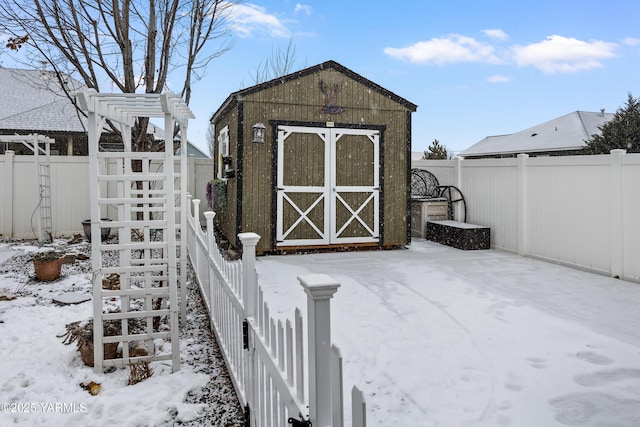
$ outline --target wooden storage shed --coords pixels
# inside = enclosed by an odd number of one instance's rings
[[[226,201],[224,209],[218,209],[216,221],[219,230],[236,246],[239,232],[255,232],[262,236],[257,248],[260,253],[306,248],[341,248],[359,246],[395,247],[407,244],[410,239],[410,201],[409,186],[411,162],[411,113],[416,111],[416,105],[333,61],[320,64],[231,94],[211,117],[216,143],[215,175],[226,182]]]

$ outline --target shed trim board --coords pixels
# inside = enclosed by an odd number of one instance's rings
[[[381,159],[383,126],[344,125],[336,124],[328,127],[326,123],[272,122],[275,140],[273,157],[274,197],[275,205],[273,209],[276,224],[273,243],[275,247],[306,246],[319,246],[360,243],[379,244],[381,239],[380,226],[382,222],[381,181],[383,170]],[[294,171],[295,166],[286,163],[296,161],[295,150],[304,150],[305,156],[311,152],[316,159],[311,170]],[[293,135],[297,135],[302,140],[297,140]],[[290,149],[291,144],[299,146]],[[288,145],[286,141],[295,141]],[[353,164],[346,165],[347,160]]]
[[[236,160],[236,166],[237,170],[236,177],[236,183],[237,199],[235,200],[242,201],[243,199],[243,174],[239,171],[243,171],[244,159],[244,134],[243,130],[244,118],[244,103],[240,100],[237,106],[238,116],[237,131]],[[243,203],[236,203],[236,216],[239,220],[236,221],[236,236],[243,232],[242,217],[243,219]]]
[[[407,202],[406,211],[407,209],[406,217],[407,231],[406,229],[407,237],[406,235],[407,243],[411,243],[411,233],[412,235],[411,226],[412,209],[411,196],[411,174],[412,162],[409,160],[407,163],[406,173],[407,181],[406,183],[407,187]],[[411,141],[412,124],[411,119],[411,113],[407,111],[406,118],[406,132],[407,140]],[[408,159],[411,159],[411,153],[412,149],[411,144],[407,144],[407,152],[406,154]]]

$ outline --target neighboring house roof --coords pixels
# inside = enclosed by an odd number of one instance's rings
[[[209,155],[208,155],[203,151],[194,145],[190,143],[189,142],[187,149],[187,156],[191,156],[192,155],[197,158],[209,158]],[[176,156],[177,155],[181,154],[179,148],[176,152]]]
[[[417,111],[417,106],[409,101],[395,94],[338,63],[332,60],[323,63],[262,83],[231,93],[210,119],[212,122],[230,106],[235,99],[236,101],[246,95],[279,85],[322,70],[333,69],[361,83],[375,91],[380,93],[388,97],[413,112]]]
[[[67,132],[85,132],[86,119],[81,119],[61,88],[54,72],[48,71],[0,68],[0,97],[3,101],[0,105],[0,129],[32,131]],[[67,77],[67,86],[69,91],[74,92],[86,88],[79,81]]]
[[[580,150],[586,145],[585,141],[590,139],[595,134],[600,134],[600,127],[614,117],[613,113],[577,111],[560,117],[513,134],[489,136],[461,152],[458,156],[465,157],[484,157],[511,156],[523,153],[530,154],[542,153],[549,154],[575,151]]]
[[[87,119],[79,113],[63,91],[54,71],[14,69],[0,67],[0,97],[3,101],[0,105],[0,133],[34,133],[51,134],[78,133],[85,134]],[[67,76],[65,80],[68,91],[73,93],[88,89],[85,85],[74,79]],[[149,122],[149,133],[153,134],[155,139],[164,139],[164,130]],[[187,153],[199,157],[209,157],[189,141]]]

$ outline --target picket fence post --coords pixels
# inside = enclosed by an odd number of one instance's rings
[[[257,294],[258,290],[257,277],[257,273],[255,265],[256,261],[256,246],[261,236],[252,232],[247,232],[243,233],[239,233],[238,237],[242,245],[242,282],[241,297],[243,302],[245,322],[249,319],[254,319],[257,312]],[[251,417],[250,413],[254,407],[256,397],[254,394],[253,382],[257,373],[255,370],[254,359],[254,353],[248,342],[244,350],[248,350],[245,360],[245,390],[247,403],[245,409],[245,416],[249,416],[249,421],[251,425],[255,425],[255,417]]]
[[[243,284],[242,295],[245,313],[245,317],[254,317],[256,312],[257,298],[257,274],[255,265],[256,263],[256,246],[261,236],[252,232],[246,232],[237,234],[242,244],[242,280]]]
[[[212,254],[214,249],[214,230],[213,221],[215,217],[216,213],[212,211],[205,211],[203,214],[206,220],[206,224],[207,248],[208,254]]]
[[[307,296],[308,336],[308,344],[309,400],[309,416],[313,427],[332,427],[331,375],[327,374],[331,372],[331,334],[330,301],[340,285],[330,276],[323,274],[310,274],[297,277]]]
[[[193,199],[192,202],[194,209],[194,218],[196,229],[199,233],[201,231],[200,216],[200,211],[199,206],[201,201],[198,199]]]

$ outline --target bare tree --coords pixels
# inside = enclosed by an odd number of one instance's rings
[[[230,29],[227,18],[231,9],[239,0],[98,0],[0,0],[0,31],[21,42],[26,52],[24,63],[30,66],[46,61],[60,80],[60,86],[64,89],[63,78],[68,75],[82,81],[87,87],[100,91],[104,85],[108,91],[158,93],[170,88],[189,103],[193,83],[203,77],[210,62],[231,48]],[[133,131],[134,151],[146,145],[147,118],[138,122]],[[65,93],[74,102],[73,94]]]
[[[257,84],[265,82],[272,79],[286,75],[292,72],[296,65],[297,59],[295,46],[290,38],[287,47],[284,49],[278,45],[272,48],[271,56],[259,64],[251,77],[254,83]]]

